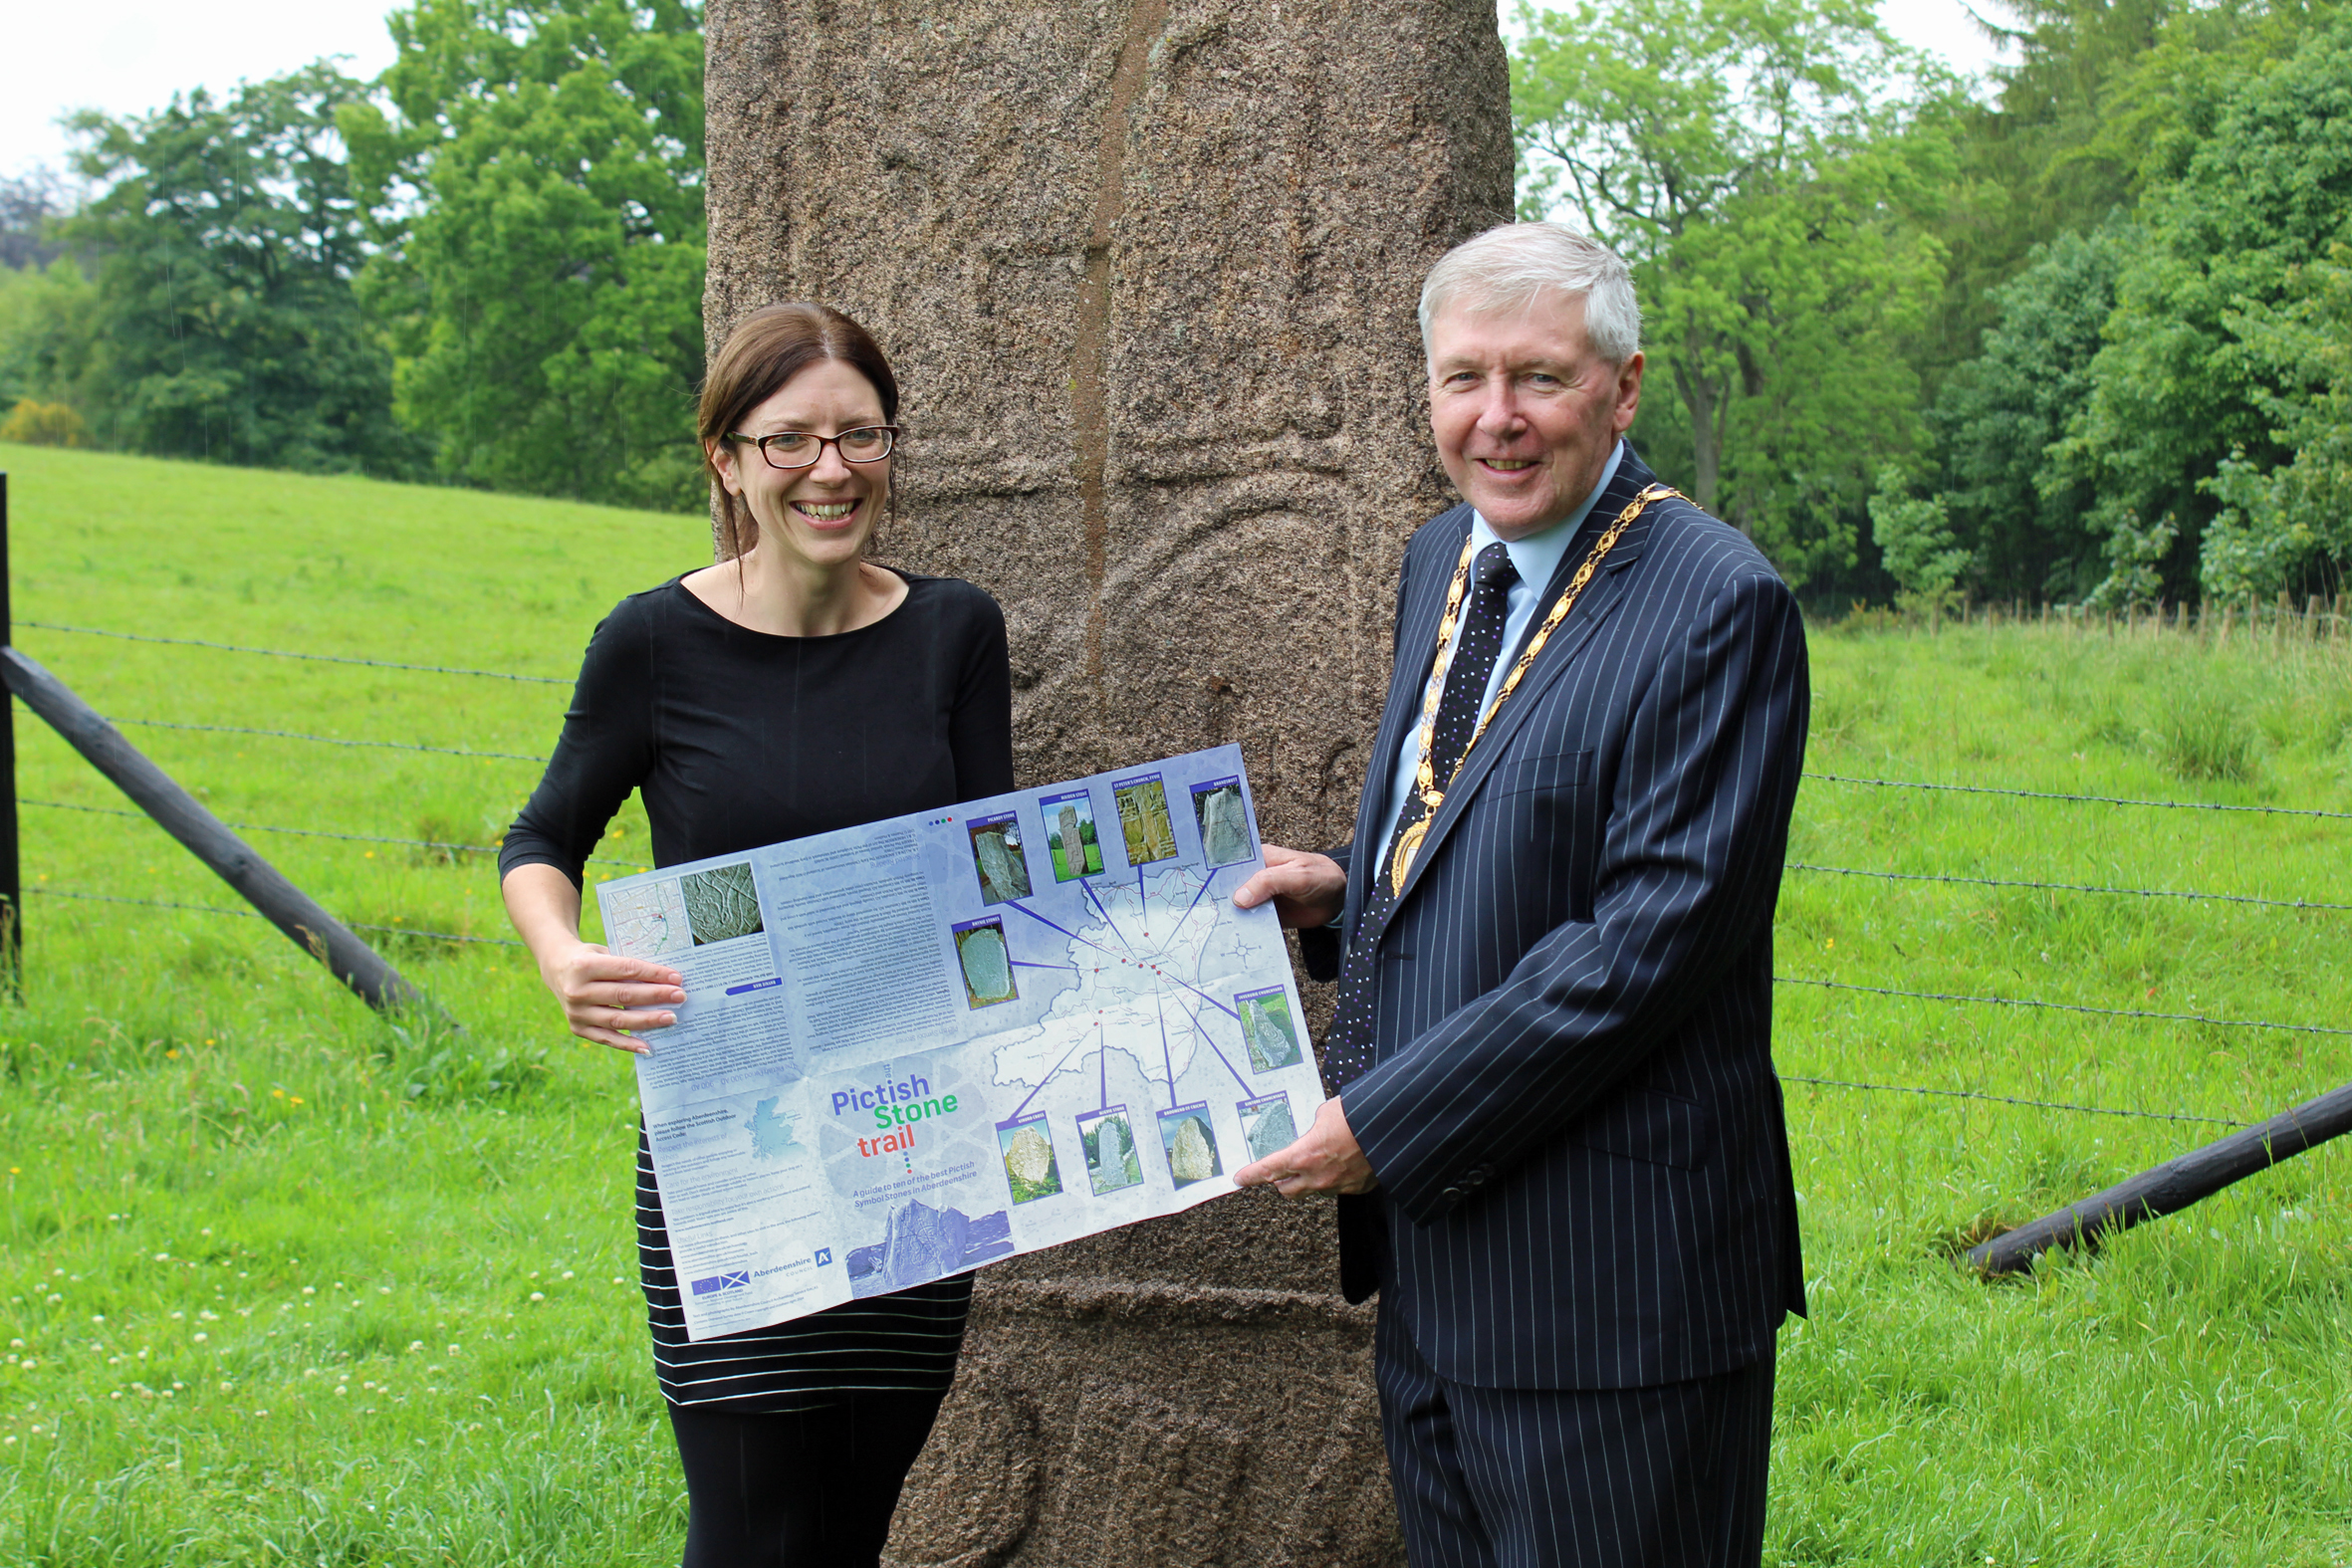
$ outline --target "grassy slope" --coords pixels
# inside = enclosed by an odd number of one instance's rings
[[[396,959],[469,1024],[462,1042],[393,1037],[258,922],[36,899],[27,1007],[0,1014],[1,1310],[35,1367],[0,1366],[0,1562],[649,1562],[674,1555],[679,1495],[646,1371],[625,1227],[631,1088],[618,1063],[569,1047],[514,950],[394,943]],[[1945,1264],[1956,1241],[2069,1200],[2220,1129],[1801,1086],[1789,1093],[1815,1316],[1784,1336],[1771,1553],[1777,1562],[2335,1563],[2352,1554],[2346,1153],[2324,1150],[2032,1283],[1986,1288]],[[609,601],[697,560],[700,522],[422,490],[10,448],[20,617],[564,676]],[[1817,633],[1814,768],[1844,773],[2352,808],[2344,664],[1977,630],[1942,637]],[[1790,875],[1783,900],[1779,971],[1851,982],[2326,1023],[2347,1021],[2347,915]],[[2352,1040],[1937,1005],[1790,988],[1780,998],[1783,1071],[2247,1119],[2352,1076]],[[2059,805],[1807,784],[1794,858],[1828,864],[2348,900],[2344,823]],[[108,713],[538,753],[553,739],[561,689],[267,660],[24,630],[18,640]],[[496,834],[534,776],[531,766],[165,731],[129,733],[230,819],[478,842]],[[254,835],[292,877],[349,918],[499,935],[490,868],[357,844]],[[150,826],[82,812],[25,810],[26,869],[55,887],[224,905],[235,900]],[[108,785],[20,717],[25,797],[118,806]],[[644,836],[633,806],[604,852],[624,859]]]

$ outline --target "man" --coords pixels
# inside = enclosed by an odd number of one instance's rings
[[[1399,1514],[1415,1568],[1754,1564],[1761,1559],[1776,1325],[1804,1300],[1782,1105],[1769,1055],[1770,928],[1809,708],[1803,628],[1788,590],[1749,542],[1662,487],[1623,441],[1642,390],[1638,309],[1624,264],[1605,248],[1554,224],[1514,224],[1482,234],[1439,261],[1420,302],[1436,446],[1463,503],[1416,532],[1399,582],[1394,672],[1350,846],[1327,856],[1267,846],[1267,866],[1235,894],[1300,928],[1310,970],[1341,985],[1324,1063],[1334,1094],[1296,1143],[1236,1173],[1287,1194],[1339,1193],[1342,1286],[1351,1301],[1380,1293],[1375,1366]]]

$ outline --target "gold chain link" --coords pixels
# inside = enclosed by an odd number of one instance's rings
[[[1435,727],[1455,649],[1453,640],[1474,555],[1475,538],[1467,538],[1452,580],[1439,630],[1436,663],[1425,694],[1415,791],[1427,808],[1421,820],[1399,835],[1389,870],[1391,894],[1398,893],[1446,794],[1436,782],[1432,755]],[[1501,709],[1628,528],[1652,502],[1682,494],[1659,484],[1646,487],[1625,507],[1581,562],[1485,711],[1446,782],[1447,789]]]

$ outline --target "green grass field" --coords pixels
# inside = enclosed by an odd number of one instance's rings
[[[626,1211],[635,1099],[624,1062],[570,1044],[519,949],[385,935],[386,953],[467,1024],[463,1036],[408,1037],[383,1026],[260,921],[69,899],[72,892],[235,908],[237,900],[110,787],[20,709],[20,796],[29,902],[27,1003],[0,1010],[0,1563],[646,1563],[674,1560],[683,1504],[647,1365]],[[1953,1267],[1952,1250],[2221,1133],[2217,1127],[1793,1083],[1788,1090],[1814,1316],[1783,1334],[1769,1562],[1815,1564],[2340,1564],[2352,1557],[2352,1162],[2331,1147],[2032,1279],[1987,1286]],[[42,630],[33,620],[568,678],[591,625],[618,595],[708,559],[700,519],[0,446],[11,480],[16,640],[107,714],[539,755],[555,738],[563,688],[270,659]],[[2352,664],[2329,650],[2220,649],[2012,628],[1914,632],[1817,627],[1812,769],[1857,776],[2352,810]],[[1852,984],[2352,1027],[2352,913],[1790,873],[1782,899],[1778,972]],[[2249,1121],[2352,1077],[2352,1038],[1933,1003],[1793,986],[1781,990],[1776,1054],[1783,1073]],[[1819,865],[2352,902],[2346,821],[2042,802],[1807,783],[1792,858]],[[134,727],[124,732],[228,820],[467,844],[494,840],[537,775],[530,763]],[[333,911],[376,926],[505,937],[487,857],[255,832],[253,842]],[[634,805],[600,852],[622,870],[645,842]]]

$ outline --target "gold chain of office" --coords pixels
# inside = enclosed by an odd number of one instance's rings
[[[1427,832],[1443,804],[1446,790],[1437,784],[1432,757],[1436,724],[1455,648],[1454,639],[1475,554],[1475,538],[1467,538],[1452,580],[1438,634],[1436,664],[1426,690],[1415,788],[1426,809],[1421,819],[1398,835],[1389,870],[1391,895],[1399,893]],[[1478,723],[1446,783],[1448,788],[1499,712],[1629,526],[1654,502],[1682,493],[1661,485],[1650,485],[1635,496],[1593,546],[1557,598]]]

